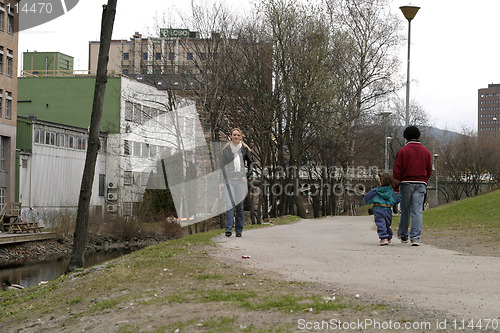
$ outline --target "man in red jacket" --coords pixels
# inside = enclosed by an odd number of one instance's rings
[[[401,216],[398,231],[398,235],[402,243],[407,243],[409,236],[413,246],[419,246],[421,236],[422,224],[422,214],[424,199],[426,193],[427,183],[431,176],[432,172],[432,160],[431,153],[419,142],[420,132],[418,128],[414,126],[408,126],[404,132],[404,137],[407,142],[405,146],[399,150],[394,164],[393,173],[394,178],[400,182],[399,189],[401,196]],[[408,235],[408,230],[410,223],[411,216],[411,229]]]

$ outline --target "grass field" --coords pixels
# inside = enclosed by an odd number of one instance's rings
[[[94,267],[63,276],[44,285],[28,288],[18,292],[0,292],[0,324],[5,332],[25,331],[68,332],[102,332],[104,327],[109,332],[254,332],[288,332],[296,330],[298,317],[313,321],[336,317],[346,320],[361,318],[387,319],[403,321],[418,320],[408,308],[373,300],[364,300],[342,294],[328,286],[312,283],[282,280],[279,276],[264,272],[257,272],[215,260],[209,253],[214,249],[213,237],[222,233],[220,229],[158,244]],[[457,240],[471,240],[485,251],[490,251],[500,248],[500,190],[487,194],[445,205],[424,212],[424,240],[447,246],[457,246]],[[274,220],[273,224],[296,222],[297,216]],[[399,220],[394,218],[394,228]],[[250,228],[267,226],[248,226]]]

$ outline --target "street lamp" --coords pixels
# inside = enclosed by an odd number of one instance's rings
[[[405,124],[407,128],[409,125],[409,107],[410,73],[410,49],[411,41],[410,43],[411,29],[411,20],[415,17],[420,7],[408,5],[406,6],[401,6],[400,8],[408,22],[408,46],[407,69],[407,73],[406,96],[406,107]]]
[[[385,160],[384,171],[387,172],[388,172],[388,144],[387,140],[388,128],[388,118],[391,114],[391,112],[389,111],[385,111],[380,113],[384,118],[385,126],[385,154],[384,156]]]
[[[436,177],[436,186],[435,184],[436,190],[436,206],[437,208],[439,204],[438,195],[439,197],[438,186],[438,167],[437,162],[439,155],[437,154],[435,154],[433,155],[434,159],[434,166]]]
[[[389,136],[386,136],[386,145],[385,162],[385,171],[388,172],[389,170],[389,159],[388,148],[387,148],[389,144],[393,138]]]

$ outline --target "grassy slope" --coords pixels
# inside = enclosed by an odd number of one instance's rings
[[[491,256],[500,256],[500,190],[496,190],[485,194],[474,197],[461,200],[424,211],[423,216],[423,241],[437,247],[457,251],[468,255]],[[399,217],[395,217],[393,221],[394,228],[397,229],[399,221]]]
[[[296,329],[296,319],[306,317],[312,320],[321,320],[334,317],[332,313],[344,318],[358,318],[375,313],[378,320],[383,317],[392,319],[411,320],[411,315],[406,311],[393,306],[340,296],[333,302],[326,302],[323,296],[332,296],[331,291],[315,284],[283,281],[213,260],[207,253],[214,245],[211,238],[221,233],[220,229],[209,232],[194,235],[152,246],[94,268],[64,276],[45,285],[29,288],[17,293],[11,292],[0,293],[0,325],[9,332],[33,323],[42,318],[41,322],[51,321],[55,328],[72,327],[71,331],[99,331],[104,322],[115,325],[115,330],[122,332],[140,332],[146,324],[156,332],[172,331],[178,328],[190,331],[197,330],[220,332],[243,331],[262,332],[286,332]],[[466,199],[425,211],[424,216],[425,232],[446,237],[453,233],[468,233],[473,228],[475,239],[493,244],[500,242],[500,190],[473,198]],[[206,314],[200,313],[188,320],[168,311],[179,308],[176,312],[189,311],[201,304],[203,309],[211,309]],[[148,311],[148,316],[135,318],[129,313],[142,313]],[[88,318],[102,318],[94,324],[88,324]],[[156,316],[160,311],[163,319],[158,320]],[[315,309],[305,314],[302,309]],[[395,228],[399,218],[395,218]]]
[[[454,228],[458,229],[481,228],[487,228],[500,229],[500,189],[486,194],[461,200],[448,204],[443,205],[433,209],[428,210],[424,212],[425,227],[432,229],[443,229]]]
[[[295,331],[298,319],[321,320],[332,318],[353,319],[362,318],[412,320],[412,315],[408,309],[375,301],[364,300],[351,296],[339,295],[329,286],[321,286],[317,284],[282,280],[276,276],[217,261],[208,254],[215,247],[212,238],[221,234],[220,229],[158,244],[93,267],[63,276],[46,284],[17,291],[0,292],[0,323],[3,332],[14,332],[21,328],[30,328],[36,331],[65,332],[103,332],[172,332],[179,328],[181,332],[192,331],[217,332],[284,332]],[[325,299],[336,295],[335,300]]]

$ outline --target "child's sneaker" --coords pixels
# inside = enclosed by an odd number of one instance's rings
[[[389,243],[388,239],[380,239],[379,244],[379,246],[384,246],[389,244]]]

